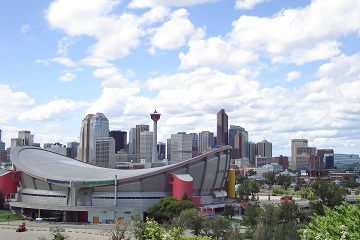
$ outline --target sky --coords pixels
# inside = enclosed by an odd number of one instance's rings
[[[152,131],[151,113],[156,109],[161,115],[158,125],[158,141],[165,142],[173,133],[210,131],[216,133],[216,113],[224,108],[229,118],[229,125],[243,126],[248,132],[250,141],[257,142],[267,139],[273,146],[273,156],[290,155],[290,141],[295,138],[307,138],[311,147],[334,149],[335,153],[360,154],[360,2],[356,0],[331,1],[325,0],[232,0],[85,0],[27,1],[13,0],[2,2],[0,8],[0,125],[3,140],[9,148],[11,138],[16,138],[19,130],[31,130],[35,142],[42,143],[79,141],[81,122],[88,113],[103,112],[110,122],[110,129],[127,131],[139,124],[149,124]]]

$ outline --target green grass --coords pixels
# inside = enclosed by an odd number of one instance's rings
[[[13,213],[12,211],[8,210],[1,210],[0,208],[0,222],[7,222],[8,220],[7,218],[9,217],[9,221],[21,220],[21,216]]]

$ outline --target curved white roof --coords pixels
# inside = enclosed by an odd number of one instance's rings
[[[161,167],[145,169],[127,170],[103,168],[87,164],[41,148],[33,147],[17,147],[11,150],[11,159],[17,170],[22,171],[33,177],[44,180],[48,179],[52,179],[66,181],[93,181],[114,180],[116,174],[119,182],[148,176],[175,169],[180,166],[199,160],[206,156],[232,148],[228,146],[225,147],[219,148],[200,156],[175,164]]]

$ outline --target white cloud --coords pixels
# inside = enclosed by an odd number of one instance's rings
[[[38,40],[34,37],[30,35],[29,34],[31,30],[31,26],[29,24],[25,24],[21,26],[20,30],[23,36],[24,37],[29,40],[31,41],[35,41]]]
[[[59,41],[58,48],[58,53],[63,54],[67,54],[67,47],[74,44],[73,38],[77,36],[85,35],[96,39],[96,43],[89,48],[90,55],[80,61],[84,64],[89,64],[93,66],[102,67],[107,65],[107,61],[125,57],[130,54],[131,50],[137,47],[140,43],[140,38],[146,35],[145,27],[156,22],[163,21],[164,17],[169,16],[169,9],[161,6],[152,9],[139,16],[125,12],[118,15],[112,12],[114,7],[118,5],[122,1],[90,0],[80,0],[75,3],[70,0],[58,0],[50,4],[46,13],[46,17],[51,27],[62,30],[72,38],[66,37]]]
[[[80,102],[76,102],[72,100],[66,99],[56,99],[46,104],[38,105],[32,109],[25,111],[17,117],[21,121],[38,121],[61,120],[67,120],[73,118],[73,113],[76,109],[81,107],[86,106],[86,103]]]
[[[53,58],[52,61],[69,67],[73,67],[77,65],[69,58],[59,57],[55,57],[57,58]]]
[[[207,3],[217,2],[221,0],[145,0],[147,1],[139,0],[133,0],[128,4],[129,8],[151,8],[159,6],[177,7],[192,6]]]
[[[296,9],[287,9],[283,10],[276,15],[270,18],[249,16],[241,16],[238,20],[233,22],[233,30],[229,35],[231,42],[243,48],[250,48],[271,58],[273,62],[281,62],[302,64],[313,61],[327,59],[337,55],[340,53],[338,40],[345,35],[360,33],[360,17],[358,13],[360,10],[360,4],[356,1],[348,1],[342,2],[334,1],[330,3],[325,0],[313,1],[308,7]],[[349,22],[348,19],[354,19]]]
[[[34,104],[35,102],[32,98],[25,93],[23,92],[15,92],[7,85],[1,84],[0,82],[0,112],[2,113],[0,117],[0,123],[5,124],[3,123],[7,123],[12,119],[16,117],[22,112],[26,109],[26,107]]]
[[[70,46],[75,44],[76,42],[74,38],[71,38],[67,36],[58,41],[57,48],[57,53],[62,56],[67,56],[68,54],[68,49]]]
[[[197,33],[193,37],[189,42],[189,52],[185,54],[182,51],[179,55],[180,61],[181,59],[180,69],[187,69],[202,66],[212,67],[217,69],[222,68],[239,68],[243,66],[248,63],[253,62],[259,58],[251,49],[246,49],[238,48],[234,47],[231,43],[227,42],[220,37],[213,37],[206,40],[203,39],[204,35],[203,30],[198,29]]]
[[[301,76],[301,73],[296,71],[291,71],[293,72],[288,72],[286,76],[286,79],[285,80],[289,82],[290,82],[297,79]]]
[[[188,18],[188,13],[186,9],[180,9],[175,11],[171,15],[171,19],[168,21],[163,23],[163,25],[155,30],[155,33],[151,40],[152,48],[149,50],[154,53],[155,49],[153,48],[166,49],[174,49],[180,47],[186,43],[186,37],[194,32],[194,27],[191,22]]]
[[[240,9],[252,9],[256,6],[254,5],[261,4],[259,3],[270,1],[268,0],[236,0],[235,4],[235,8]]]
[[[38,59],[34,61],[34,63],[43,64],[44,66],[48,66],[49,65],[49,61],[47,60],[42,59]]]
[[[68,82],[73,81],[76,77],[76,75],[72,73],[68,72],[59,77],[59,80],[63,82]]]

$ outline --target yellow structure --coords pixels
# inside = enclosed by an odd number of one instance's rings
[[[235,184],[236,182],[235,169],[230,169],[228,175],[228,180],[226,190],[227,188],[227,196],[231,198],[235,198],[236,197],[235,194]]]

